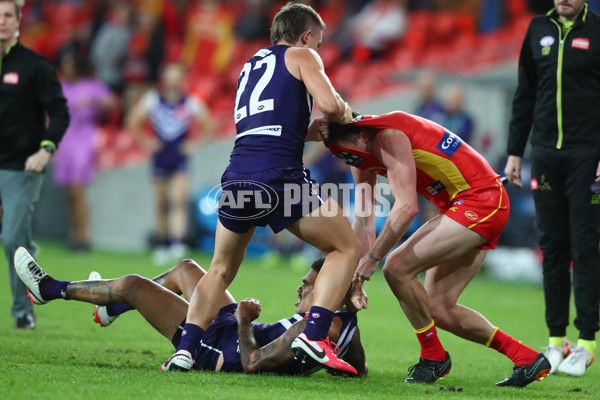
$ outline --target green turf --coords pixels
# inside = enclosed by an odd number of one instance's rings
[[[6,273],[0,275],[0,357],[0,399],[115,399],[119,398],[180,399],[194,397],[202,399],[273,399],[294,398],[311,399],[439,399],[600,399],[600,367],[593,365],[583,378],[553,376],[523,389],[496,388],[493,384],[511,374],[512,363],[494,351],[441,332],[440,337],[453,359],[452,373],[446,378],[432,385],[403,385],[407,368],[417,360],[419,348],[411,328],[379,273],[368,283],[369,309],[358,314],[370,372],[367,379],[335,378],[321,372],[310,378],[293,378],[216,373],[159,373],[158,366],[173,353],[170,343],[157,333],[134,311],[125,315],[108,328],[101,328],[92,322],[92,306],[82,303],[58,301],[36,308],[38,327],[32,331],[18,331],[12,328],[13,321],[10,317],[10,293]],[[546,344],[541,288],[533,286],[495,282],[479,277],[469,287],[461,299],[462,304],[476,308],[503,330],[538,349]],[[89,271],[95,269],[105,277],[114,277],[129,273],[153,276],[163,271],[151,264],[148,255],[133,255],[98,252],[91,255],[72,255],[56,244],[43,242],[38,259],[41,265],[58,278],[75,280],[86,278]],[[272,321],[292,315],[296,288],[302,273],[286,268],[266,269],[254,261],[246,261],[231,289],[236,299],[255,297],[263,302],[261,321]],[[196,254],[196,259],[205,267],[209,262],[209,256]],[[576,339],[576,331],[569,330],[570,338]]]

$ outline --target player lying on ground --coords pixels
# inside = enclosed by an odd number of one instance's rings
[[[523,387],[548,375],[551,365],[544,356],[494,326],[476,310],[458,304],[459,297],[480,269],[488,250],[495,247],[509,214],[509,200],[499,177],[481,155],[449,130],[429,120],[401,112],[394,112],[381,116],[360,116],[348,125],[330,124],[324,126],[330,150],[351,165],[355,183],[371,190],[356,191],[356,210],[371,211],[357,214],[353,224],[364,253],[356,272],[360,281],[369,280],[377,269],[380,260],[389,253],[383,268],[383,275],[412,326],[421,346],[421,355],[405,382],[430,383],[449,374],[452,360],[438,338],[436,326],[460,337],[490,347],[507,356],[515,365],[512,375],[496,385]],[[380,232],[377,236],[374,223],[377,178],[376,174],[386,176],[395,201]],[[394,250],[394,245],[400,241],[418,211],[417,192],[440,209],[440,214],[433,217]],[[426,271],[423,285],[417,277]]]
[[[119,314],[136,308],[150,324],[177,347],[182,335],[188,304],[179,294],[189,298],[196,284],[207,273],[193,260],[182,260],[174,267],[152,280],[135,275],[128,275],[112,280],[93,280],[74,282],[56,280],[48,275],[23,247],[15,252],[15,267],[17,273],[28,289],[32,303],[41,305],[58,298],[82,301],[95,304],[95,321],[104,326],[110,325]],[[299,300],[295,303],[296,315],[271,324],[252,322],[260,315],[260,303],[252,298],[237,303],[228,291],[219,299],[220,311],[198,345],[198,355],[194,365],[194,369],[233,372],[257,373],[269,371],[289,375],[304,375],[313,373],[320,369],[320,364],[303,364],[294,358],[290,343],[303,331],[307,320],[302,315],[310,309],[313,299],[313,285],[325,259],[315,261],[297,289]],[[338,355],[357,369],[359,375],[365,376],[368,372],[355,314],[347,310],[337,311],[329,333],[333,346],[339,346]],[[100,278],[99,274],[92,272],[91,277]]]

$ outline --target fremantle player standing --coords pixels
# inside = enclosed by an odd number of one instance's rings
[[[326,260],[315,284],[315,301],[310,311],[306,328],[291,345],[295,355],[301,360],[321,363],[326,368],[343,374],[356,375],[356,369],[339,359],[330,346],[327,335],[335,311],[350,286],[360,255],[358,241],[342,211],[333,199],[322,200],[302,162],[304,141],[320,139],[317,124],[308,125],[314,101],[327,119],[344,124],[352,120],[352,112],[333,87],[325,74],[322,62],[316,51],[320,46],[325,25],[319,15],[308,5],[289,3],[274,18],[271,29],[272,46],[260,50],[244,65],[239,79],[234,112],[237,134],[229,165],[222,177],[222,194],[219,201],[219,220],[216,231],[214,254],[209,271],[196,287],[190,302],[184,334],[175,354],[161,366],[162,370],[191,370],[196,356],[192,352],[220,308],[215,299],[226,290],[236,275],[256,226],[269,226],[276,233],[286,228],[301,239],[326,253]],[[291,192],[301,194],[292,198]]]

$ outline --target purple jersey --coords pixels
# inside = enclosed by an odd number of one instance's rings
[[[301,168],[303,149],[313,105],[313,100],[302,81],[291,75],[285,64],[285,53],[290,46],[276,45],[259,50],[243,67],[238,83],[234,113],[237,135],[228,170],[236,172],[254,172],[271,168]]]
[[[238,326],[235,314],[238,304],[231,304],[222,308],[205,333],[199,347],[199,351],[194,368],[198,369],[215,370],[219,356],[223,354],[224,362],[221,368],[222,372],[243,372],[239,349],[238,332]],[[301,320],[304,316],[296,314],[290,318],[284,319],[274,323],[262,323],[256,322],[252,323],[255,339],[259,347],[265,346],[280,337],[295,323]],[[356,315],[346,311],[339,311],[334,314],[342,320],[342,326],[337,344],[339,348],[338,356],[342,357],[347,353],[354,333],[357,327],[357,320]],[[300,374],[310,370],[298,363],[294,362],[281,369],[285,374]]]

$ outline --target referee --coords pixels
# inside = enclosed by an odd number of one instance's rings
[[[552,366],[551,373],[561,372],[576,376],[582,375],[593,360],[596,348],[595,335],[599,328],[600,284],[600,16],[590,11],[585,0],[554,0],[554,8],[546,14],[534,17],[528,28],[520,54],[518,74],[518,85],[513,102],[507,150],[509,155],[505,170],[506,176],[511,183],[521,186],[521,159],[531,130],[532,158],[531,183],[535,205],[537,226],[541,234],[540,244],[543,254],[543,278],[546,312],[546,321],[549,331],[549,345],[546,355]],[[571,289],[570,262],[577,317],[573,322],[579,333],[577,347],[573,350],[566,338],[566,330],[569,323],[569,308]]]
[[[66,101],[56,74],[48,60],[19,43],[18,34],[23,0],[0,0],[0,198],[2,217],[0,240],[3,243],[8,264],[13,301],[11,312],[16,321],[14,327],[22,329],[33,329],[35,325],[35,318],[25,287],[16,275],[13,266],[13,255],[19,245],[31,252],[35,251],[31,236],[31,223],[34,206],[39,196],[43,177],[42,173],[69,124],[69,115]]]

